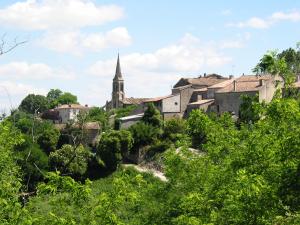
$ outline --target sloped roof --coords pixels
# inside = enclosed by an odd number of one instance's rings
[[[144,113],[140,113],[142,114],[137,114],[124,117],[119,118],[119,120],[124,121],[130,120],[133,119],[138,119],[143,117]]]
[[[213,89],[217,88],[215,89],[222,88],[223,88],[231,84],[236,79],[229,79],[221,82],[208,87],[208,89]]]
[[[145,101],[146,102],[154,102],[162,100],[168,98],[175,96],[176,95],[166,95],[168,96],[163,96],[159,97],[151,98]]]
[[[260,84],[260,80],[267,80],[272,79],[272,76],[270,75],[256,76],[258,75],[244,75],[236,79],[228,85],[221,89],[217,91],[218,93],[227,92],[234,92],[232,91],[238,92],[257,91],[259,90],[261,86]],[[235,91],[234,89],[234,81],[236,86]]]
[[[88,109],[88,108],[87,106],[83,106],[79,104],[63,104],[65,105],[60,105],[55,108],[56,109],[68,109],[66,108],[75,109]]]
[[[214,101],[214,99],[203,99],[198,101],[190,103],[188,104],[190,105],[200,105],[208,103],[213,103]]]
[[[202,76],[204,77],[201,76],[197,78],[181,78],[174,86],[174,88],[176,88],[190,84],[194,86],[204,87],[208,87],[221,82],[225,80],[228,80],[229,78],[224,77],[220,75],[214,74],[209,74],[211,75]]]
[[[141,103],[145,102],[151,98],[135,98],[131,97],[129,98],[125,98],[123,101],[124,104],[129,104],[136,105],[143,104]]]
[[[119,54],[118,55],[117,62],[115,75],[114,80],[122,80],[123,79],[122,76],[120,63]]]

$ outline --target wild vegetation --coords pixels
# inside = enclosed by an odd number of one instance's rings
[[[164,122],[154,105],[149,105],[142,120],[126,130],[114,130],[109,125],[108,119],[111,115],[98,108],[92,109],[88,114],[79,118],[79,123],[87,121],[98,121],[104,129],[96,149],[86,147],[81,129],[70,128],[64,133],[59,132],[52,123],[39,118],[38,113],[50,106],[44,107],[45,103],[55,105],[62,92],[51,90],[46,97],[27,96],[18,109],[0,123],[0,224],[7,224],[237,224],[300,224],[300,99],[292,84],[295,80],[298,61],[291,63],[288,50],[285,54],[265,54],[255,69],[256,72],[266,72],[281,76],[288,81],[283,90],[279,90],[270,104],[260,103],[255,98],[244,96],[239,121],[234,121],[230,114],[216,115],[208,115],[199,110],[194,110],[187,120],[176,118]],[[130,156],[142,152],[145,160],[159,160],[161,170],[167,178],[167,182],[160,180],[147,173],[140,173],[132,168],[125,167],[121,164]],[[74,142],[67,142],[65,136],[78,136]],[[126,115],[123,108],[119,114]],[[300,49],[294,50],[298,54]]]

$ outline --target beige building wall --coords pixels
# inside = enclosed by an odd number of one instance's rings
[[[180,95],[176,95],[174,96],[173,96],[166,98],[162,100],[162,113],[180,113]]]
[[[216,107],[215,108],[217,113],[232,112],[233,112],[238,116],[241,103],[241,96],[244,95],[254,96],[259,92],[255,91],[250,91],[248,92],[229,92],[219,93],[215,93],[215,103]]]

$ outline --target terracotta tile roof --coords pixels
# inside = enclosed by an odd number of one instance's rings
[[[229,79],[221,82],[208,87],[208,89],[219,88],[223,88],[231,84],[236,79]]]
[[[135,98],[131,97],[129,98],[125,98],[123,101],[124,104],[127,104],[138,105],[148,100],[150,98]]]
[[[208,87],[221,82],[230,79],[216,74],[211,74],[204,77],[201,76],[197,78],[182,78],[175,84],[174,88],[176,88],[190,84],[197,87],[197,86],[201,88],[202,87]]]
[[[74,109],[88,109],[88,106],[83,106],[79,104],[63,104],[65,105],[60,105],[55,108],[58,109],[65,109],[69,108]]]
[[[194,89],[194,92],[204,92],[208,90],[208,88],[204,87],[206,88]]]
[[[268,80],[272,78],[272,76],[270,75],[257,76],[255,75],[244,75],[236,79],[228,85],[221,89],[217,91],[218,93],[229,92],[241,92],[254,91],[258,91],[260,88],[261,87],[260,80]],[[234,81],[236,85],[235,91],[234,88]]]
[[[176,96],[174,95],[166,95],[168,96],[164,96],[153,98],[151,98],[145,101],[146,102],[154,102],[158,101],[171,97]]]
[[[189,105],[200,105],[208,103],[213,103],[214,101],[214,99],[204,99],[200,100],[196,102],[189,103]]]

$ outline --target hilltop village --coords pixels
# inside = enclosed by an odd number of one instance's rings
[[[11,200],[14,204],[10,207],[0,207],[7,214],[14,212],[22,216],[13,221],[27,221],[15,224],[31,224],[33,216],[37,224],[53,224],[54,219],[59,224],[68,224],[70,217],[73,224],[229,224],[273,224],[299,224],[299,169],[300,99],[299,62],[287,64],[284,57],[264,55],[257,66],[262,73],[258,75],[224,76],[216,74],[203,74],[193,78],[183,77],[177,81],[166,95],[153,98],[127,98],[125,91],[126,78],[122,75],[120,57],[117,58],[116,70],[112,82],[112,96],[103,107],[93,107],[79,104],[76,96],[69,92],[64,92],[59,89],[51,89],[45,96],[32,94],[27,95],[16,110],[12,111],[11,116],[1,118],[0,127],[0,164],[1,175],[0,189],[9,194],[0,195],[4,206]],[[292,222],[281,223],[285,220]]]
[[[227,77],[216,74],[204,74],[194,78],[183,77],[175,83],[169,94],[152,98],[146,98],[126,97],[125,90],[125,81],[121,71],[121,64],[119,54],[117,60],[115,74],[112,81],[112,93],[111,100],[107,101],[103,108],[108,112],[112,110],[135,106],[135,108],[129,115],[119,118],[120,128],[128,128],[132,125],[141,120],[143,116],[148,104],[151,103],[157,108],[162,116],[163,120],[167,120],[173,118],[188,118],[189,114],[195,109],[199,109],[207,113],[214,113],[220,115],[226,112],[230,113],[235,120],[238,119],[240,107],[242,100],[242,96],[254,96],[258,97],[259,102],[265,102],[267,103],[271,101],[278,87],[283,87],[283,81],[281,77],[268,74],[256,75],[247,75],[243,74],[237,78],[232,75]],[[88,105],[72,104],[59,105],[43,114],[44,118],[52,120],[60,130],[69,120],[76,120],[76,117],[81,113],[89,111]],[[96,140],[100,128],[99,124],[90,122],[85,126],[95,136],[91,138],[93,144]],[[296,88],[300,87],[299,75],[295,84]]]

